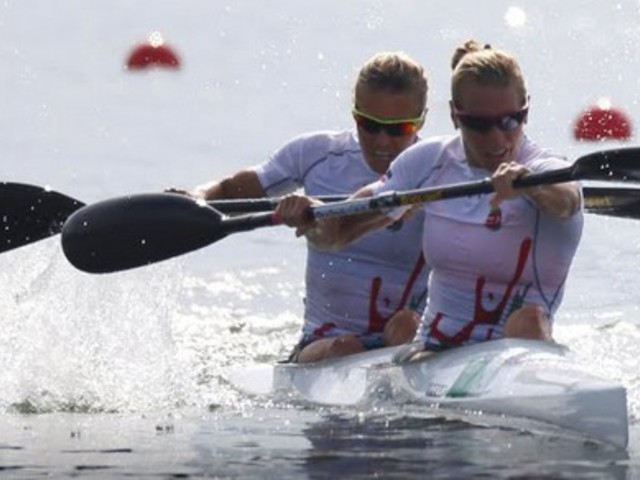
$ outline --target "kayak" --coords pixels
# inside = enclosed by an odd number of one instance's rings
[[[431,407],[525,419],[549,424],[590,439],[624,448],[628,446],[628,419],[626,390],[621,384],[595,375],[579,362],[567,347],[549,342],[519,339],[501,339],[424,355],[416,360],[405,360],[407,349],[416,348],[416,344],[384,348],[310,364],[258,364],[234,367],[229,373],[229,380],[236,389],[251,395],[298,399],[320,405],[351,406],[365,404],[384,392],[392,402],[416,404]]]

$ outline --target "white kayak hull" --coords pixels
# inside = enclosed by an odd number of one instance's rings
[[[324,405],[357,405],[367,402],[383,389],[390,393],[394,400],[427,405],[431,407],[447,408],[527,419],[548,423],[596,440],[623,447],[628,444],[628,420],[626,390],[621,384],[596,377],[576,361],[570,351],[563,346],[533,340],[503,339],[444,351],[413,362],[393,364],[393,358],[407,346],[391,347],[306,365],[285,364],[238,367],[230,372],[231,383],[241,391],[254,395],[285,395]]]

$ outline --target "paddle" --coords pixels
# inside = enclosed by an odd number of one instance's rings
[[[62,226],[67,217],[84,205],[83,203],[60,193],[40,187],[20,183],[2,182],[0,186],[0,224],[2,229],[0,235],[0,253],[29,244],[56,234],[62,230]]]
[[[63,223],[73,212],[85,206],[84,202],[47,188],[27,184],[8,182],[0,182],[0,253],[21,247],[49,237],[61,232]],[[210,201],[208,204],[225,213],[241,213],[273,210],[279,201],[279,198],[266,198],[264,199],[243,199]],[[345,200],[347,196],[329,196],[321,198],[325,201]]]
[[[215,242],[230,234],[278,224],[272,212],[232,217],[226,217],[204,203],[174,194],[144,194],[106,200],[83,208],[74,213],[65,224],[62,233],[62,244],[65,255],[76,268],[91,273],[105,273],[128,269],[156,262],[195,250]],[[583,179],[611,181],[625,181],[640,178],[640,148],[626,148],[595,152],[578,158],[573,165],[558,170],[529,175],[514,182],[518,188]],[[490,193],[493,189],[490,178],[478,181],[400,192],[392,192],[381,196],[350,200],[322,205],[311,209],[311,215],[316,218],[347,215],[403,205],[427,202],[472,195]]]
[[[613,187],[591,186],[584,186],[583,191],[585,202],[585,208],[590,213],[627,218],[640,219],[640,189],[631,187]]]
[[[0,216],[4,225],[0,239],[0,253],[8,251],[47,238],[60,232],[64,222],[69,215],[85,205],[81,200],[74,199],[60,193],[35,186],[15,183],[0,183]],[[621,217],[640,218],[640,189],[621,187],[584,187],[585,202],[587,210],[592,213]],[[208,205],[224,213],[236,213],[272,211],[281,198],[264,198],[262,199],[237,199],[208,201]],[[333,202],[347,200],[347,195],[319,196],[325,202]]]
[[[60,233],[62,225],[69,215],[86,205],[81,201],[42,187],[19,183],[3,182],[0,186],[0,221],[2,225],[2,233],[0,237],[0,253],[15,249]],[[640,188],[587,186],[583,188],[586,209],[591,213],[632,218],[640,218]],[[259,199],[240,199],[218,200],[206,202],[211,206],[224,213],[264,212],[273,210],[281,198],[261,198]],[[324,202],[343,201],[347,199],[346,195],[318,196]]]

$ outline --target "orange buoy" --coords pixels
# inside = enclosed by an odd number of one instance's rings
[[[577,120],[574,129],[574,135],[575,139],[580,141],[629,140],[632,135],[632,124],[630,119],[622,110],[612,107],[609,99],[601,99],[596,106],[590,107],[584,110]]]
[[[180,59],[173,49],[167,45],[159,32],[153,32],[149,37],[147,41],[136,46],[131,52],[127,61],[127,68],[130,70],[138,70],[157,67],[161,68],[178,69],[181,65]]]

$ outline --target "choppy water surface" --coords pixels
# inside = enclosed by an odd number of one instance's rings
[[[640,269],[640,221],[589,216],[554,333],[596,373],[623,383],[628,392],[632,442],[626,451],[570,437],[565,433],[488,417],[422,410],[384,402],[363,408],[329,409],[296,403],[247,398],[229,386],[227,373],[237,363],[275,361],[285,356],[296,341],[302,307],[304,244],[283,227],[234,235],[180,259],[118,274],[94,276],[75,271],[62,256],[57,237],[0,256],[0,476],[8,478],[75,477],[110,478],[372,478],[640,478],[640,332],[637,274]],[[517,53],[530,80],[532,113],[527,130],[541,142],[574,156],[611,145],[574,144],[569,134],[574,116],[585,106],[606,95],[637,119],[639,12],[637,2],[583,2],[580,7],[546,0],[519,6],[497,0],[479,12],[475,2],[416,1],[230,2],[43,2],[6,2],[0,6],[0,54],[5,62],[0,83],[6,93],[0,127],[5,180],[50,186],[86,202],[124,194],[158,191],[169,185],[190,186],[261,160],[287,138],[307,130],[350,126],[349,87],[358,65],[377,50],[405,50],[427,65],[431,76],[430,111],[425,134],[451,132],[447,112],[448,60],[454,46],[472,35]],[[130,46],[159,29],[184,57],[183,70],[129,74],[121,69]]]

